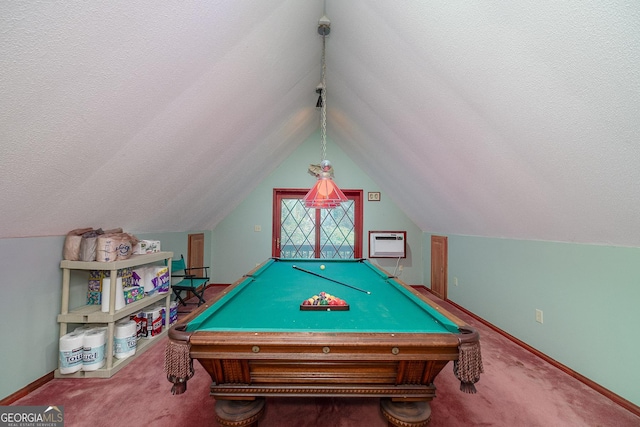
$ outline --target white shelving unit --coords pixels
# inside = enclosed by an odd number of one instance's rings
[[[168,292],[145,297],[127,305],[119,310],[115,310],[115,294],[117,286],[110,286],[109,312],[101,312],[101,305],[86,305],[69,311],[69,302],[71,270],[93,270],[110,271],[110,283],[116,284],[118,270],[167,260],[167,265],[170,271],[172,252],[159,252],[149,254],[133,255],[127,260],[108,262],[91,262],[62,260],[61,265],[63,271],[61,311],[57,318],[60,328],[60,338],[67,333],[68,324],[82,324],[86,323],[107,325],[107,332],[105,358],[105,367],[92,371],[80,371],[70,374],[61,374],[58,368],[54,373],[55,378],[91,377],[96,378],[109,378],[149,348],[168,332],[168,327],[164,328],[161,334],[152,338],[143,338],[138,340],[135,355],[122,359],[113,358],[113,340],[116,321],[141,311],[147,307],[165,298],[165,319],[169,320],[171,291],[170,286]]]

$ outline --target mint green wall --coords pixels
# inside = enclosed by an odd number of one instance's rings
[[[59,328],[57,320],[61,305],[62,272],[60,268],[64,236],[30,238],[0,239],[0,286],[2,290],[0,301],[0,335],[2,342],[0,349],[0,366],[2,366],[2,381],[0,381],[0,399],[7,397],[57,368]],[[188,233],[161,233],[159,234],[136,234],[137,238],[161,240],[163,250],[187,254]],[[70,308],[86,304],[86,275],[71,273]],[[205,231],[205,259],[210,259],[211,231]]]
[[[0,381],[0,399],[8,396],[57,368],[59,327],[57,321],[57,316],[60,310],[62,273],[60,267],[64,237],[40,237],[30,238],[0,239],[0,286],[2,293],[0,300],[0,336],[2,340],[0,347],[0,361],[2,381]]]
[[[634,248],[458,236],[448,236],[448,296],[451,300],[559,362],[637,405],[640,405],[640,370],[636,364],[640,349],[638,329],[640,325],[640,248]],[[430,234],[425,234],[423,242],[425,249],[425,278],[427,285],[430,277]],[[543,310],[543,324],[536,323],[535,309]]]
[[[272,216],[273,188],[309,188],[315,183],[315,178],[307,173],[308,164],[316,164],[321,161],[320,134],[316,131],[268,177],[229,215],[213,230],[212,247],[213,282],[218,283],[232,283],[251,269],[271,256]],[[367,242],[369,230],[407,230],[408,257],[400,262],[403,267],[401,279],[410,284],[422,284],[422,233],[391,200],[388,194],[382,193],[380,202],[372,202],[364,201],[364,243],[363,256],[368,256],[368,246]],[[368,191],[380,191],[374,182],[336,145],[329,139],[327,145],[327,157],[331,162],[335,171],[335,180],[340,188],[363,189],[365,197]],[[397,260],[387,259],[375,259],[374,262],[391,272],[395,269]],[[260,226],[262,231],[258,232],[253,230],[256,225]]]

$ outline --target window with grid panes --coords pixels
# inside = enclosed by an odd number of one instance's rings
[[[360,258],[362,254],[362,190],[342,190],[349,200],[338,207],[333,209],[309,209],[304,206],[302,199],[308,190],[292,189],[274,189],[273,241],[272,256],[283,258],[323,258],[327,259],[336,258],[347,259]]]

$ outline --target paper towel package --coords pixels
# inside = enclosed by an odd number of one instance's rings
[[[62,336],[59,341],[59,370],[61,374],[70,374],[81,370],[83,366],[83,348],[84,332],[78,332],[74,331]]]
[[[161,242],[154,240],[141,240],[135,245],[134,250],[134,254],[145,254],[149,253],[160,252],[161,248]]]
[[[83,360],[82,369],[85,371],[93,371],[102,368],[105,363],[106,333],[106,328],[98,328],[87,331],[83,336]]]
[[[123,320],[125,321],[120,321],[115,325],[114,338],[114,357],[120,359],[124,359],[135,354],[137,346],[137,326],[135,320]]]
[[[152,283],[154,287],[154,291],[160,293],[164,293],[168,292],[169,288],[170,281],[169,270],[167,267],[161,267],[154,270],[154,276],[152,279]]]
[[[103,281],[102,301],[101,312],[109,312],[110,298],[110,278],[104,278]],[[115,310],[119,310],[125,306],[125,301],[122,282],[122,278],[117,278],[115,297]]]
[[[137,268],[133,271],[133,284],[136,286],[143,286],[145,294],[150,295],[159,292],[168,292],[170,280],[169,269],[165,266],[147,266],[143,267]]]
[[[172,301],[170,305],[170,314],[169,319],[170,325],[172,325],[176,323],[178,319],[178,305],[176,301]]]

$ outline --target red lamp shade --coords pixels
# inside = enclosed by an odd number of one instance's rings
[[[334,182],[329,173],[323,172],[318,176],[318,179],[316,183],[305,196],[302,200],[307,208],[324,209],[329,209],[337,207],[342,203],[348,201],[347,197],[343,193]]]

